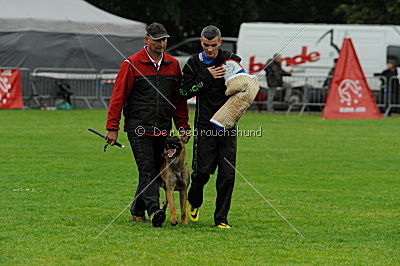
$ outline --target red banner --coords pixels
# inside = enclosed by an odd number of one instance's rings
[[[332,119],[376,119],[383,118],[377,106],[372,93],[366,80],[352,42],[350,38],[345,38],[339,56],[335,69],[331,85],[323,113],[323,118]]]
[[[21,93],[20,70],[16,69],[0,69],[0,109],[20,109],[24,108]]]

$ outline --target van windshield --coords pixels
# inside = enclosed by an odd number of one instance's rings
[[[187,42],[186,42],[172,50],[168,51],[169,54],[173,56],[189,56],[193,54],[197,53],[202,50],[199,40],[196,39],[195,41]]]
[[[234,53],[235,53],[235,43],[233,42],[225,42],[223,41],[221,46],[220,48],[227,51]]]
[[[392,60],[394,60],[396,63],[396,65],[399,65],[400,61],[400,46],[388,46],[387,51],[387,61]]]

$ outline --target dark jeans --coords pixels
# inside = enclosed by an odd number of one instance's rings
[[[230,207],[235,178],[235,169],[224,159],[226,158],[234,167],[236,163],[236,151],[237,141],[236,136],[209,136],[202,134],[201,130],[198,130],[198,134],[195,138],[194,142],[193,161],[193,172],[191,176],[191,186],[188,195],[188,200],[192,207],[196,208],[201,206],[203,202],[203,190],[205,185],[210,180],[210,175],[214,173],[218,166],[218,172],[216,182],[217,197],[216,200],[216,208],[214,214],[214,218],[215,224],[221,223],[228,223],[227,218]],[[235,129],[230,131],[232,135],[237,130]]]
[[[267,104],[267,108],[268,112],[273,112],[274,110],[273,106],[273,102],[276,92],[278,88],[279,87],[269,87],[268,90]]]
[[[268,90],[267,104],[267,108],[268,112],[274,112],[273,103],[277,90],[281,89],[282,87],[269,87]],[[288,86],[284,87],[283,88],[285,90],[284,95],[285,95],[283,100],[286,102],[289,102],[291,98],[292,94],[292,87]]]
[[[149,216],[153,212],[160,207],[159,202],[159,185],[157,180],[153,181],[156,176],[159,175],[162,162],[162,156],[165,139],[165,136],[138,136],[134,133],[128,132],[128,137],[139,172],[139,181],[135,195],[135,197],[140,193],[137,199],[133,202],[130,210],[132,215],[145,217],[145,210],[147,210]]]

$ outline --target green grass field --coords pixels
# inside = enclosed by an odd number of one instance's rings
[[[400,117],[395,117],[379,120],[321,120],[319,115],[291,116],[247,113],[239,123],[240,129],[264,129],[260,138],[239,138],[237,168],[306,238],[302,238],[237,174],[229,222],[235,226],[232,230],[219,230],[212,227],[215,195],[215,176],[206,187],[205,202],[201,209],[201,220],[196,224],[170,226],[168,221],[163,228],[153,228],[148,224],[133,224],[128,209],[98,238],[94,239],[101,231],[132,199],[137,182],[137,172],[130,149],[122,150],[113,146],[104,154],[102,140],[86,130],[91,127],[104,131],[106,111],[4,111],[0,112],[0,179],[0,234],[1,264],[164,264],[172,265],[191,264],[288,264],[292,263],[313,264],[400,264],[400,258],[400,151],[399,147]],[[191,163],[192,149],[190,140],[187,162]],[[120,141],[128,145],[126,134],[121,134]]]

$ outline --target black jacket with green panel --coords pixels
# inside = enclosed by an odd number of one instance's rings
[[[214,61],[208,65],[203,61],[202,53],[196,54],[191,56],[186,63],[183,69],[183,73],[182,84],[180,90],[180,94],[184,97],[188,99],[196,96],[195,128],[205,129],[214,128],[214,127],[209,121],[212,117],[227,100],[229,97],[225,95],[226,87],[224,78],[214,79],[213,77],[207,68],[213,66],[218,67],[222,65],[225,60],[232,59],[240,62],[241,58],[230,52],[219,49],[218,54]]]

